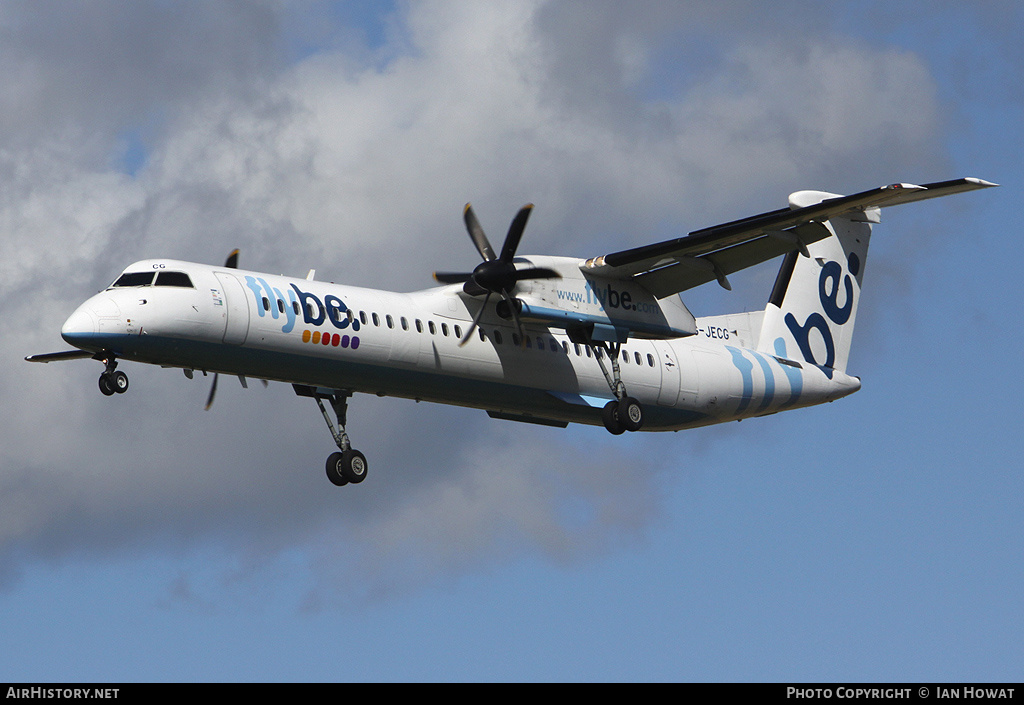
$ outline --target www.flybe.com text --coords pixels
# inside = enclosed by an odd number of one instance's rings
[[[628,311],[651,312],[660,310],[657,305],[643,300],[636,301],[629,291],[624,289],[620,291],[607,284],[595,287],[588,281],[585,286],[584,292],[574,291],[557,288],[556,292],[558,299],[578,303],[596,304],[604,310],[619,309]]]

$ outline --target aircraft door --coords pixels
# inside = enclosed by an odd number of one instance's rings
[[[675,352],[667,342],[659,341],[654,343],[661,373],[661,380],[658,401],[659,405],[668,406],[675,406],[680,390],[680,372],[677,358]]]
[[[225,272],[214,272],[220,285],[223,296],[221,314],[225,320],[225,326],[223,339],[224,343],[240,345],[246,341],[249,327],[249,317],[248,298],[242,284],[232,274]]]
[[[697,369],[694,363],[692,351],[687,346],[674,346],[668,341],[656,341],[655,345],[661,369],[661,384],[658,401],[660,405],[679,407],[694,405],[698,389]]]

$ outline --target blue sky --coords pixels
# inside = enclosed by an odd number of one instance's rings
[[[1015,3],[738,3],[641,3],[626,14],[616,3],[164,3],[38,3],[0,6],[0,239],[7,370],[0,378],[7,414],[0,457],[0,678],[13,681],[390,680],[1019,681],[1024,541],[1019,296],[1022,88],[1021,11]],[[243,390],[223,379],[213,411],[202,412],[207,386],[176,371],[131,367],[131,393],[113,400],[98,395],[95,363],[27,366],[25,354],[64,349],[58,329],[70,311],[133,260],[157,255],[217,263],[237,245],[246,267],[408,290],[430,286],[430,271],[474,265],[459,209],[470,199],[487,229],[501,229],[522,202],[537,203],[522,250],[589,257],[779,207],[791,191],[807,188],[852,192],[896,181],[922,182],[973,175],[1003,184],[997,189],[886,210],[874,234],[849,370],[863,379],[862,391],[835,404],[686,433],[610,436],[599,428],[548,429],[491,420],[477,411],[358,396],[350,408],[350,430],[371,462],[368,482],[337,492],[322,475],[331,440],[315,408],[283,385]],[[735,279],[731,295],[710,287],[685,299],[697,315],[762,307],[776,272],[771,265]]]

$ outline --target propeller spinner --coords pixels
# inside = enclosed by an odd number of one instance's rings
[[[471,273],[453,273],[435,272],[434,279],[443,284],[463,283],[463,292],[472,296],[486,295],[483,304],[476,314],[471,325],[460,342],[460,346],[468,342],[475,330],[492,294],[498,294],[508,305],[521,341],[525,339],[515,300],[510,292],[520,280],[559,278],[560,274],[552,269],[539,267],[516,269],[513,260],[533,207],[531,203],[521,208],[511,223],[499,257],[495,253],[469,203],[464,208],[464,220],[470,237],[483,260]]]

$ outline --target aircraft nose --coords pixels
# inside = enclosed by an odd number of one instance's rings
[[[61,333],[62,338],[71,345],[79,345],[98,333],[98,319],[87,306],[83,305],[72,313],[62,326]]]

